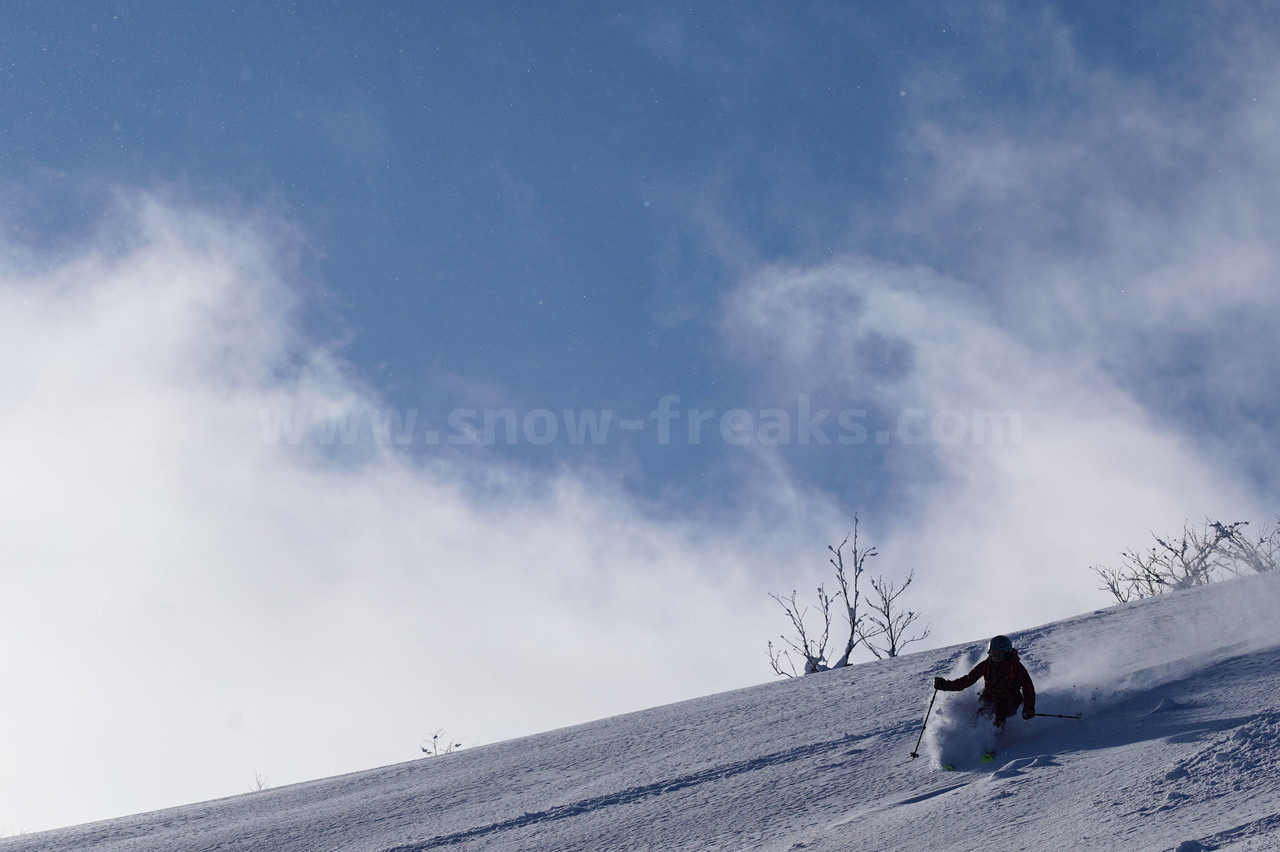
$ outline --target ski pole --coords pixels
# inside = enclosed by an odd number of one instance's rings
[[[1035,717],[1047,717],[1073,719],[1080,719],[1081,715],[1068,715],[1045,713],[1036,712]]]
[[[937,694],[938,689],[935,689],[925,716],[917,743],[910,756],[913,760],[919,757],[918,752],[918,748],[922,739],[929,716]]]

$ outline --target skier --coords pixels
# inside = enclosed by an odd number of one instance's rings
[[[935,689],[945,691],[961,691],[973,685],[980,678],[984,678],[984,687],[980,695],[979,715],[991,718],[998,729],[1002,729],[1008,717],[1014,714],[1021,705],[1024,720],[1035,717],[1035,690],[1031,678],[1008,637],[1000,634],[990,641],[988,657],[977,664],[968,674],[954,680],[937,677],[934,682]]]

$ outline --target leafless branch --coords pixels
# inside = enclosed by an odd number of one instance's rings
[[[449,739],[443,737],[444,729],[442,728],[433,733],[428,743],[424,744],[421,748],[422,752],[431,757],[439,756],[450,753],[464,747],[462,742],[455,742]]]
[[[822,585],[817,588],[818,605],[816,612],[821,624],[820,632],[814,637],[808,624],[808,614],[813,610],[809,607],[802,607],[797,601],[797,593],[794,589],[790,596],[770,595],[784,610],[792,624],[795,637],[779,636],[789,648],[775,651],[773,644],[769,642],[769,652],[771,663],[776,673],[790,677],[798,676],[791,654],[792,650],[804,660],[803,673],[807,674],[827,670],[826,659],[826,647],[829,641],[831,622],[831,600]],[[786,670],[781,666],[786,661]]]
[[[859,520],[855,514],[852,531],[838,547],[827,546],[834,556],[828,561],[835,568],[840,590],[839,596],[844,602],[846,622],[850,633],[844,651],[834,667],[840,667],[848,665],[852,651],[863,638],[862,617],[859,612],[860,598],[859,581],[864,572],[867,559],[878,555],[875,547],[859,549]],[[852,560],[852,579],[845,568],[843,551],[851,536],[853,541],[851,550]]]
[[[907,645],[927,638],[932,631],[927,625],[919,635],[907,636],[908,628],[920,618],[917,612],[897,608],[897,599],[904,593],[914,580],[914,570],[900,587],[884,577],[872,578],[871,583],[874,596],[867,601],[871,611],[867,618],[870,627],[862,630],[862,640],[878,659],[897,657]],[[871,640],[880,639],[878,643]]]
[[[1145,551],[1123,551],[1121,567],[1094,566],[1092,570],[1102,581],[1100,588],[1122,603],[1163,593],[1208,584],[1224,576],[1275,571],[1280,552],[1280,530],[1273,527],[1251,540],[1243,531],[1248,522],[1224,523],[1207,519],[1199,528],[1187,522],[1179,538],[1162,538],[1153,534],[1155,545]]]

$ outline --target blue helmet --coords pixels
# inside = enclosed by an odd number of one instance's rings
[[[1007,653],[1013,650],[1013,644],[1010,638],[1004,635],[998,635],[992,638],[989,647],[989,651],[994,652]]]

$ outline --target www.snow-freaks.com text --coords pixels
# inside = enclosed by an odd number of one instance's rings
[[[718,441],[730,446],[781,445],[941,444],[1018,445],[1022,438],[1022,418],[1017,410],[975,410],[905,408],[894,416],[870,416],[866,408],[816,408],[806,394],[798,397],[794,408],[722,409],[682,406],[679,394],[663,396],[652,409],[640,416],[626,417],[613,408],[573,409],[455,408],[444,417],[443,427],[415,409],[260,409],[259,416],[262,438],[268,444],[427,446],[508,445],[602,445],[626,435],[646,436],[658,445],[696,445]]]

